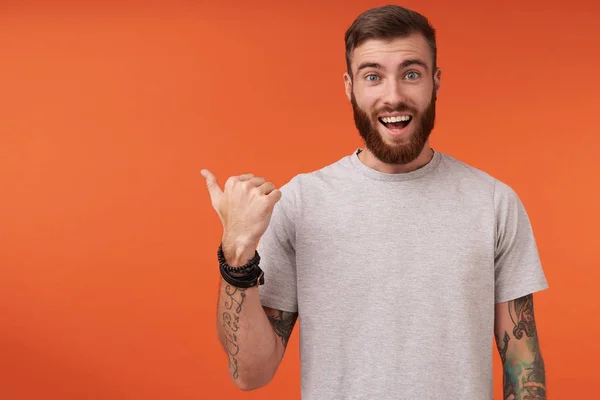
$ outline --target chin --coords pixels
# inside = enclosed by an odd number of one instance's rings
[[[379,136],[384,143],[389,144],[394,147],[401,146],[410,143],[414,133],[412,127],[398,135],[392,135],[386,128],[382,128],[378,129]]]

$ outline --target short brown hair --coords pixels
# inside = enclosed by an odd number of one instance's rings
[[[365,41],[371,39],[391,39],[408,36],[414,33],[422,34],[428,43],[432,52],[433,60],[433,73],[437,68],[437,56],[436,35],[435,30],[424,16],[417,12],[397,5],[388,5],[380,7],[373,8],[366,11],[359,15],[346,32],[345,36],[346,54],[346,61],[349,75],[352,77],[351,63],[351,57],[353,50]]]

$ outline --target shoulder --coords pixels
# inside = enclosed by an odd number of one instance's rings
[[[319,191],[325,187],[338,181],[345,180],[352,176],[352,165],[349,156],[345,156],[335,161],[316,169],[301,173],[295,175],[284,184],[281,189],[283,196],[287,195],[289,199],[297,201],[301,200],[302,195],[308,195],[315,191]]]
[[[441,163],[444,171],[457,179],[482,186],[493,187],[497,179],[489,173],[462,160],[457,159],[453,156],[443,153]]]
[[[478,189],[484,190],[490,193],[495,199],[502,198],[508,198],[518,196],[512,186],[496,177],[490,173],[472,165],[466,162],[444,153],[442,161],[445,173],[450,175],[459,181],[464,185],[468,185]]]

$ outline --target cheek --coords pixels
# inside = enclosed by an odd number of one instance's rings
[[[362,91],[355,94],[356,101],[359,107],[365,111],[369,113],[373,111],[377,104],[378,94],[373,91]]]
[[[422,89],[417,93],[415,93],[415,98],[414,98],[420,110],[422,111],[428,108],[430,105],[433,99],[434,94],[433,91],[433,87],[427,87]]]

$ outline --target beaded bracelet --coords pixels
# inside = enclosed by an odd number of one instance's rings
[[[250,269],[257,267],[260,261],[260,257],[257,251],[255,249],[255,254],[253,258],[244,265],[239,267],[232,267],[228,265],[223,252],[222,243],[219,247],[217,255],[219,262],[221,268],[228,272],[233,272],[235,273],[244,272]]]
[[[256,267],[247,274],[241,277],[234,277],[230,275],[225,270],[223,266],[220,267],[220,271],[223,278],[226,282],[235,287],[242,288],[249,288],[265,284],[264,283],[264,273],[257,264]]]

